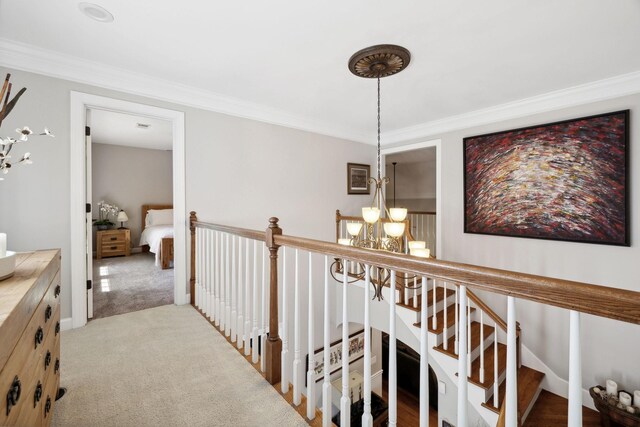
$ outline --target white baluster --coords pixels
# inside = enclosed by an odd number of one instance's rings
[[[226,246],[225,250],[226,254],[226,264],[225,269],[226,273],[225,296],[225,315],[224,319],[225,331],[225,335],[230,338],[231,334],[231,297],[232,299],[231,290],[231,282],[232,278],[231,273],[231,247],[230,240],[231,236],[227,233],[226,240]]]
[[[294,297],[294,351],[293,374],[293,402],[297,407],[301,402],[300,377],[301,372],[300,347],[300,300],[299,277],[299,250],[295,249],[295,256]]]
[[[347,307],[348,303],[348,276],[346,273],[349,267],[349,261],[345,259],[343,261],[343,270],[345,274],[343,274],[342,323],[342,381],[342,394],[340,402],[340,414],[341,426],[350,426],[350,412],[351,400],[349,396],[349,348],[348,344],[349,338],[349,334],[348,311]]]
[[[498,323],[494,322],[494,373],[493,396],[493,406],[498,409],[499,401],[499,383],[498,360],[498,333],[497,324]]]
[[[287,254],[286,247],[283,247],[282,257],[283,261],[282,276],[283,283],[282,288],[282,326],[281,337],[282,341],[281,364],[281,390],[283,394],[287,393],[289,391],[288,364],[288,315],[287,270]]]
[[[484,383],[485,372],[484,365],[484,358],[485,360],[484,354],[485,352],[484,347],[484,329],[483,316],[483,312],[484,311],[480,310],[480,365],[479,374],[481,383]]]
[[[252,349],[252,361],[255,365],[259,361],[258,340],[258,280],[257,273],[258,275],[257,262],[258,258],[257,251],[257,245],[258,241],[254,239],[253,250],[253,310]]]
[[[220,329],[223,334],[225,330],[226,318],[226,299],[227,295],[226,291],[227,281],[227,258],[228,254],[227,249],[227,234],[223,233],[221,236],[221,298],[220,302],[221,306],[220,321]]]
[[[515,298],[508,295],[507,300],[508,305],[507,312],[507,355],[506,378],[506,391],[505,396],[506,400],[505,417],[505,425],[509,427],[513,427],[517,426],[518,413],[517,406],[517,351],[516,328],[516,311]]]
[[[435,279],[433,279],[433,299],[432,304],[433,308],[432,317],[432,328],[433,330],[437,330],[437,316],[436,318],[437,310],[437,306],[436,293],[437,283]],[[446,302],[445,304],[445,310],[446,308]]]
[[[330,332],[330,318],[331,314],[329,280],[329,257],[325,255],[324,273],[325,277],[324,284],[324,331],[323,338],[324,342],[323,361],[324,378],[323,383],[323,427],[331,427],[333,424],[331,419],[332,417],[332,405],[330,375]]]
[[[370,274],[370,266],[365,264],[364,304],[364,397],[363,395],[364,405],[362,419],[362,427],[371,427],[373,424],[373,420],[371,412],[371,340],[370,305],[371,298],[370,291],[371,287]]]
[[[220,278],[220,258],[219,237],[219,232],[214,230],[214,297],[214,325],[218,327],[220,315],[219,317],[220,310],[219,306],[220,300],[220,292],[219,288]]]
[[[582,427],[582,391],[581,370],[580,325],[580,313],[571,309],[570,314],[570,327],[569,366],[569,384],[568,407],[568,427]]]
[[[207,237],[208,256],[207,260],[208,270],[208,312],[208,317],[211,322],[214,316],[214,291],[213,287],[214,269],[214,263],[213,230],[207,230]]]
[[[467,305],[466,286],[460,285],[460,322],[459,343],[458,366],[458,396],[457,403],[458,409],[457,426],[468,426],[467,407],[468,394],[467,373],[467,327]]]
[[[423,291],[422,293],[420,318],[421,320],[420,343],[420,418],[420,427],[429,427],[429,375],[428,352],[428,338],[427,315],[428,306],[427,299],[427,293]],[[427,289],[427,278],[422,276],[422,290]],[[445,293],[446,291],[446,282],[445,284]]]
[[[251,316],[251,305],[250,282],[250,251],[249,253],[250,240],[246,239],[245,242],[245,278],[244,282],[245,292],[245,313],[244,336],[244,352],[245,356],[250,356]]]
[[[390,307],[389,328],[389,354],[388,358],[389,362],[388,373],[388,399],[389,397],[388,408],[389,418],[388,425],[393,426],[397,425],[397,388],[396,333],[396,296],[395,292],[396,276],[396,271],[392,269],[390,278],[391,282],[390,293],[390,299],[389,303]]]
[[[458,287],[454,284],[455,295],[454,296],[455,299],[454,304],[455,314],[454,312],[455,318],[454,333],[455,337],[454,342],[454,352],[457,356],[459,353],[459,306]]]
[[[231,282],[231,294],[232,298],[231,305],[231,343],[236,342],[237,338],[237,325],[238,315],[237,311],[238,299],[238,295],[237,252],[237,245],[236,243],[237,239],[235,235],[232,235],[232,259]]]
[[[237,316],[236,323],[237,345],[238,350],[242,348],[244,339],[244,315],[243,304],[244,300],[243,289],[243,265],[242,238],[238,236],[238,251],[237,276],[237,286],[236,284],[238,298],[237,301]]]
[[[196,261],[195,284],[194,288],[195,294],[195,301],[196,307],[200,308],[200,275],[201,263],[200,258],[202,249],[201,246],[201,238],[200,233],[201,229],[198,227],[196,227],[195,240],[196,238]]]
[[[262,300],[262,325],[261,332],[262,330],[261,341],[261,368],[262,372],[266,372],[266,358],[265,353],[266,349],[267,329],[267,317],[268,313],[267,308],[267,302],[269,297],[266,284],[266,266],[267,262],[266,257],[266,244],[262,244],[262,290],[261,294]]]
[[[443,346],[444,350],[448,350],[448,318],[447,295],[447,286],[446,282],[443,282],[444,298],[443,302],[444,312],[444,318],[443,323],[444,321],[443,330]],[[434,282],[435,284],[435,279]]]
[[[471,321],[472,323],[471,314],[471,309],[469,299],[467,302],[467,353],[468,351],[467,360],[467,371],[470,375],[471,371],[471,355],[472,351],[471,340]]]
[[[418,295],[417,280],[417,276],[415,276],[413,282],[413,289],[414,287],[413,294],[413,306],[414,308],[418,308]]]
[[[315,383],[312,362],[315,353],[314,334],[314,312],[313,295],[312,272],[312,255],[309,251],[308,258],[308,355],[309,365],[307,373],[307,398],[306,402],[307,410],[307,418],[312,421],[315,417]]]

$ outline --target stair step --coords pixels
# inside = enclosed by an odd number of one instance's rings
[[[480,345],[480,323],[475,321],[471,322],[471,353]],[[450,356],[458,360],[458,355],[455,354],[455,335],[448,338],[448,349],[444,350],[444,345],[442,344],[434,348],[434,349]],[[484,325],[484,335],[485,339],[493,333],[494,329],[493,327],[488,325]],[[485,360],[485,366],[486,364],[486,358]]]
[[[540,386],[545,375],[543,373],[523,365],[518,370],[517,384],[518,386],[518,398],[517,402],[518,408],[518,412],[521,418],[538,393]],[[481,405],[499,414],[504,399],[506,386],[506,381],[503,381],[499,388],[498,401],[498,406],[497,408],[493,406],[493,395],[487,401]]]
[[[540,426],[551,427],[564,427],[568,425],[568,400],[546,390],[542,390],[524,424],[524,427],[536,427]],[[582,415],[582,427],[596,427],[600,426],[600,417],[598,412],[583,406]]]
[[[432,317],[429,317],[428,322],[428,329],[430,332],[439,334],[442,333],[444,324],[444,310],[441,310],[436,314],[437,326],[435,329],[432,326]],[[455,304],[452,304],[447,307],[447,328],[449,328],[455,324]],[[413,325],[419,328],[421,327],[421,322],[418,322]],[[471,308],[470,311],[472,314],[475,310],[475,308]]]
[[[487,389],[494,386],[494,346],[492,345],[485,350],[484,368],[485,372],[484,383],[480,383],[480,358],[476,358],[472,363],[469,381],[478,386]],[[507,346],[498,342],[498,379],[506,371],[506,360]]]
[[[422,305],[421,299],[421,295],[417,295],[417,307],[414,307],[413,300],[415,299],[412,297],[408,299],[407,303],[397,303],[397,305],[408,309],[413,311],[420,312]],[[436,292],[436,302],[439,306],[444,299],[444,287],[437,287]],[[430,308],[433,304],[433,291],[432,289],[427,292],[427,304]],[[453,295],[454,291],[449,289],[447,293],[447,297]]]

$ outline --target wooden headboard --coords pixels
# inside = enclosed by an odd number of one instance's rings
[[[141,231],[145,229],[146,228],[146,224],[145,222],[147,214],[149,210],[153,210],[172,209],[174,205],[168,204],[144,204],[146,205],[142,205],[142,209],[141,211],[142,215],[141,220]]]

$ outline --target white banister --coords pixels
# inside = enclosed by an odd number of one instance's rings
[[[301,343],[300,334],[300,300],[299,277],[299,250],[295,249],[295,266],[294,289],[294,351],[293,374],[293,402],[297,407],[301,402],[300,378],[302,366],[301,367],[300,353],[301,349],[300,348]]]
[[[371,337],[370,306],[370,289],[371,285],[370,276],[370,266],[365,264],[364,302],[364,386],[364,403],[362,419],[362,427],[372,427],[373,421],[371,410]]]
[[[220,258],[221,254],[220,245],[220,232],[215,230],[215,244],[214,265],[215,271],[214,280],[215,296],[214,311],[214,324],[217,328],[220,323]]]
[[[447,290],[447,283],[443,282],[444,299],[443,302],[444,319],[443,332],[443,346],[444,350],[448,350],[448,323]],[[435,278],[434,281],[435,284]]]
[[[195,294],[195,302],[197,307],[200,307],[200,296],[201,292],[200,288],[201,284],[200,283],[201,269],[202,245],[201,228],[197,227],[196,230],[196,246],[197,248],[196,253],[196,257]]]
[[[220,315],[220,329],[224,334],[225,326],[226,302],[226,284],[227,282],[226,277],[227,271],[226,264],[227,254],[226,247],[226,243],[227,237],[225,232],[221,236],[221,245],[220,249],[221,257],[220,261],[221,263],[221,280]]]
[[[213,250],[214,252],[213,243],[213,230],[207,229],[207,271],[207,280],[208,286],[207,301],[208,313],[207,313],[209,320],[213,320],[214,304],[213,276],[214,275],[213,262]]]
[[[468,396],[467,349],[467,301],[466,286],[460,284],[459,288],[460,306],[459,310],[460,320],[458,366],[458,395],[457,404],[458,408],[457,425],[464,426],[468,426],[467,405]]]
[[[308,361],[309,359],[307,374],[307,397],[306,401],[307,413],[307,418],[312,421],[315,417],[315,391],[314,368],[312,364],[315,349],[314,338],[314,304],[313,295],[312,272],[312,253],[309,251],[308,258]]]
[[[237,344],[237,349],[242,349],[244,340],[244,314],[243,269],[243,255],[242,246],[243,238],[238,236],[238,253],[237,276],[237,293],[238,297],[237,308],[237,320],[236,324]]]
[[[455,300],[454,301],[454,309],[455,311],[454,316],[455,316],[454,323],[455,321],[454,328],[454,336],[455,334],[454,343],[454,353],[459,356],[459,306],[458,287],[454,285],[455,294],[454,296]]]
[[[485,351],[484,340],[484,335],[483,310],[480,310],[480,366],[479,371],[480,383],[484,383],[485,374],[484,363],[485,358],[484,355]]]
[[[250,356],[250,346],[251,324],[251,305],[250,282],[250,262],[249,253],[250,239],[245,239],[245,278],[244,282],[245,292],[245,313],[244,336],[244,356]]]
[[[238,288],[237,273],[237,265],[236,236],[232,234],[231,239],[231,257],[232,261],[231,268],[231,279],[230,283],[231,289],[231,312],[230,339],[232,343],[236,342],[237,336],[237,302],[238,296],[237,292]]]
[[[471,340],[471,322],[472,324],[471,315],[471,311],[470,302],[471,301],[467,300],[467,372],[470,376],[471,370],[471,355],[472,351]]]
[[[515,298],[511,296],[507,296],[507,350],[506,377],[505,405],[506,403],[505,414],[505,425],[508,427],[513,427],[517,426],[518,415],[517,402],[517,350],[516,327],[516,311]]]
[[[494,373],[493,396],[493,406],[498,409],[499,401],[499,382],[498,359],[498,333],[497,324],[494,320]]]
[[[427,288],[427,278],[422,276],[422,293],[420,319],[421,324],[420,337],[420,390],[419,394],[420,398],[420,427],[429,427],[429,375],[428,352],[428,339],[427,316],[428,305],[427,302],[427,293],[423,291]],[[446,293],[445,295],[445,307],[446,305]],[[445,293],[446,291],[446,282],[445,284]]]
[[[390,307],[389,324],[389,353],[388,358],[389,362],[388,373],[388,410],[389,418],[388,425],[393,426],[397,425],[397,381],[396,326],[396,271],[391,269],[390,281],[390,299],[389,303]]]
[[[323,379],[323,427],[330,427],[333,425],[332,420],[332,405],[330,375],[330,369],[328,368],[330,365],[330,318],[331,314],[329,282],[329,257],[325,255],[324,272],[325,277],[324,284],[324,331],[323,338],[324,342],[323,361],[324,378]]]
[[[231,337],[231,251],[230,236],[228,233],[226,236],[226,246],[225,250],[226,256],[225,270],[226,274],[225,281],[225,314],[224,319],[225,333],[226,337]]]
[[[289,391],[288,364],[288,309],[287,276],[287,254],[286,247],[283,247],[282,256],[283,261],[282,274],[282,279],[283,283],[282,288],[282,326],[281,337],[282,341],[281,364],[281,390],[283,394],[287,393]]]
[[[437,304],[436,293],[437,283],[435,279],[433,279],[433,295],[432,293],[433,298],[432,305],[433,309],[432,314],[432,328],[433,330],[437,330]],[[446,301],[445,303],[445,310],[446,308]]]
[[[569,382],[568,405],[568,427],[582,427],[582,391],[581,368],[581,358],[580,337],[581,333],[580,329],[580,313],[571,309],[570,313],[569,360]]]
[[[266,349],[268,312],[267,311],[268,296],[266,278],[266,266],[267,262],[266,255],[266,244],[262,244],[262,288],[261,295],[262,307],[261,312],[262,318],[261,333],[261,371],[266,372],[266,357],[265,353]]]
[[[258,299],[258,271],[257,264],[258,256],[257,247],[258,241],[254,239],[253,250],[253,289],[252,293],[253,299],[253,312],[252,319],[253,317],[252,340],[252,363],[254,364],[258,363],[259,359],[258,338],[258,306],[259,308]]]
[[[417,309],[418,307],[418,293],[417,280],[417,276],[414,276],[413,288],[413,307]]]
[[[343,263],[342,312],[342,394],[340,402],[340,416],[341,426],[350,426],[350,411],[351,401],[349,395],[349,348],[348,344],[349,336],[348,309],[347,310],[348,294],[348,281],[349,261],[344,258]]]

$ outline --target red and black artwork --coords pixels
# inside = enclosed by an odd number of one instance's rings
[[[473,233],[629,246],[628,182],[629,170],[628,158],[629,110],[625,110],[538,126],[464,138],[464,163],[465,233]]]

